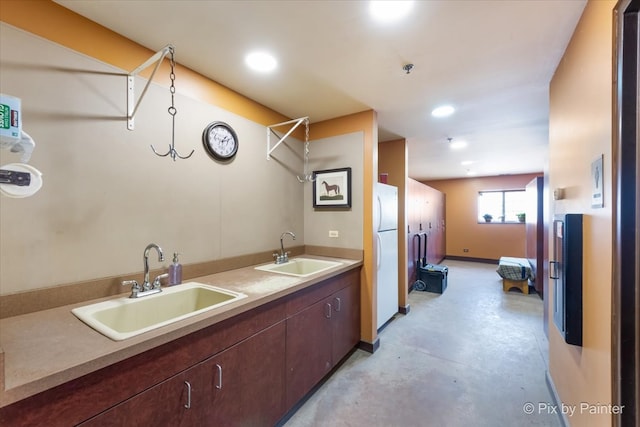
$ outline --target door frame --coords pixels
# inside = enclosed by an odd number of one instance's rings
[[[640,397],[640,313],[640,267],[636,261],[640,255],[640,186],[638,182],[640,175],[640,128],[638,116],[640,112],[639,88],[640,66],[639,50],[640,42],[639,20],[640,0],[619,0],[614,9],[615,51],[613,97],[614,95],[613,180],[615,186],[613,190],[614,229],[613,254],[612,371],[614,404],[623,406],[622,413],[613,416],[613,426],[640,426],[638,414],[638,401]]]

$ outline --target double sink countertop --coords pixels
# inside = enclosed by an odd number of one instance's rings
[[[339,266],[305,277],[292,276],[258,270],[251,266],[190,279],[184,282],[194,281],[246,294],[247,297],[218,308],[130,338],[122,341],[113,341],[85,324],[70,311],[74,308],[127,295],[131,292],[123,294],[12,317],[0,320],[0,348],[4,353],[4,373],[0,372],[0,379],[4,379],[0,393],[0,408],[134,356],[285,296],[313,285],[328,278],[363,265],[361,260],[303,255],[304,257],[342,262]]]

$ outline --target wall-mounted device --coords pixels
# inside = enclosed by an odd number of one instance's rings
[[[565,214],[554,217],[553,227],[553,259],[550,263],[549,270],[553,285],[553,293],[554,297],[553,310],[554,323],[567,343],[573,345],[582,346],[583,319],[582,296],[583,246],[583,214]]]
[[[553,199],[556,200],[563,200],[565,197],[565,192],[564,188],[555,188],[553,192]]]

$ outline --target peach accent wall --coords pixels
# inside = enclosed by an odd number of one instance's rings
[[[612,115],[613,71],[612,67],[613,49],[613,11],[616,1],[591,1],[587,5],[550,84],[550,136],[549,187],[551,192],[556,188],[565,188],[564,200],[550,201],[551,214],[584,213],[583,241],[583,347],[566,345],[553,323],[552,312],[549,321],[549,372],[560,399],[565,405],[598,404],[609,405],[612,401],[611,347],[612,303],[612,233],[613,223],[612,190]],[[597,209],[591,208],[591,163],[602,154],[604,159],[603,176],[604,208]],[[578,410],[569,420],[572,426],[610,426],[613,418],[608,414],[592,414]],[[553,308],[553,289],[550,289],[549,305]]]
[[[378,143],[379,154],[378,167],[379,174],[388,173],[388,184],[398,187],[398,203],[399,207],[398,218],[398,284],[399,307],[408,307],[408,276],[406,267],[408,262],[407,245],[407,235],[405,232],[407,228],[407,188],[408,172],[407,168],[408,160],[408,150],[406,142],[403,138],[399,140]]]
[[[526,231],[524,224],[477,223],[477,196],[479,191],[498,190],[525,189],[526,185],[535,177],[542,174],[524,174],[516,175],[428,181],[424,183],[446,194],[446,256],[453,256],[482,259],[497,260],[502,256],[525,257]],[[468,252],[463,251],[468,248]]]

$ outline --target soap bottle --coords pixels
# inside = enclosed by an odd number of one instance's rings
[[[179,253],[174,252],[173,257],[173,263],[169,267],[169,272],[168,270],[169,278],[169,286],[180,284],[182,281],[182,266],[179,262],[178,257]]]

